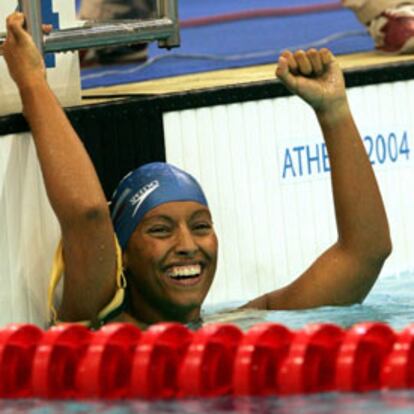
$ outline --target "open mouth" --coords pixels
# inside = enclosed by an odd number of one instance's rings
[[[192,286],[198,283],[201,279],[202,272],[203,268],[200,264],[192,264],[190,265],[176,265],[168,268],[166,275],[170,281],[177,285],[184,286]]]

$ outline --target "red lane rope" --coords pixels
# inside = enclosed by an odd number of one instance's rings
[[[133,398],[153,399],[195,397],[288,395],[327,392],[366,392],[376,390],[414,389],[414,323],[399,332],[382,322],[361,322],[346,329],[331,323],[309,324],[296,331],[277,323],[259,323],[243,333],[237,326],[228,324],[208,324],[194,332],[179,323],[168,322],[153,325],[144,331],[129,323],[112,323],[104,326],[97,331],[89,331],[86,327],[76,324],[63,324],[44,331],[31,324],[12,324],[0,329],[0,398],[106,399]]]
[[[318,3],[318,4],[290,7],[270,8],[254,10],[250,10],[232,13],[187,19],[181,20],[180,25],[181,28],[190,28],[216,24],[226,23],[234,21],[244,20],[258,18],[291,16],[304,14],[339,10],[343,8],[342,4],[336,1],[329,3]]]

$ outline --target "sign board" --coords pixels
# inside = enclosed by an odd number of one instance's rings
[[[288,97],[173,112],[164,115],[164,125],[167,160],[193,174],[201,183],[207,195],[218,235],[220,248],[218,272],[207,302],[245,301],[285,285],[295,279],[327,248],[336,241],[337,236],[330,182],[330,166],[322,135],[312,110],[297,97]],[[414,81],[351,88],[348,92],[352,109],[380,186],[386,206],[393,238],[393,253],[383,269],[382,275],[401,275],[414,270],[414,188],[414,119],[409,109],[414,107]]]

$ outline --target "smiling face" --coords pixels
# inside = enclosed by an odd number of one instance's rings
[[[165,320],[178,320],[185,322],[198,318],[201,305],[207,294],[213,280],[216,268],[218,244],[209,209],[205,206],[196,202],[187,201],[164,203],[147,212],[131,237],[124,253],[124,263],[128,271],[129,281],[131,288],[131,311],[133,316],[142,321],[149,323]]]

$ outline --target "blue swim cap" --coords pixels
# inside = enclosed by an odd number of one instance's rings
[[[142,166],[126,175],[120,182],[112,197],[111,204],[111,215],[115,231],[117,235],[120,245],[124,250],[129,239],[143,217],[148,211],[163,203],[178,201],[194,201],[206,206],[208,205],[206,198],[198,182],[189,174],[170,164],[161,162],[154,162]]]

